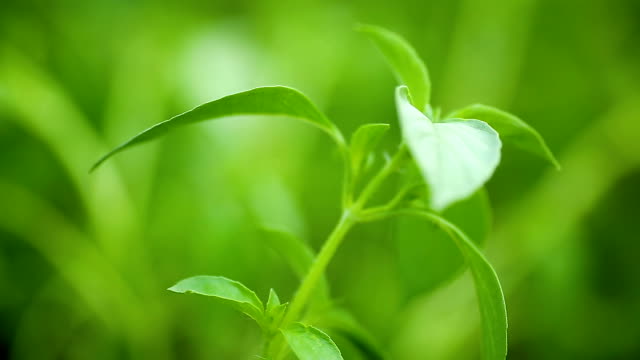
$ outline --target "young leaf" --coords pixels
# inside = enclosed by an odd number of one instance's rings
[[[269,328],[269,332],[273,333],[276,331],[285,313],[286,308],[288,304],[281,304],[278,296],[274,289],[270,289],[269,297],[266,306],[266,324]]]
[[[300,360],[342,360],[343,358],[338,348],[328,335],[316,328],[299,323],[295,323],[286,329],[283,329],[282,332],[289,346]]]
[[[506,307],[502,290],[499,280],[495,271],[475,244],[456,226],[440,216],[422,210],[406,210],[405,214],[421,217],[433,222],[447,232],[455,243],[462,254],[473,276],[480,310],[482,327],[482,344],[484,359],[489,360],[505,360],[507,351],[507,322]]]
[[[266,306],[266,311],[268,312],[277,307],[281,305],[280,299],[274,289],[270,289],[270,291],[268,299]]]
[[[430,199],[431,207],[439,211],[443,210],[452,203],[465,198],[477,191],[492,175],[500,160],[501,142],[496,131],[484,122],[477,120],[450,119],[444,122],[434,123],[410,103],[408,89],[404,86],[399,86],[396,91],[396,100],[403,137],[423,176],[430,189]]]
[[[167,290],[179,293],[191,293],[219,298],[229,303],[262,325],[264,317],[264,307],[261,301],[254,292],[239,282],[218,276],[195,276],[182,280]]]
[[[305,121],[328,133],[340,146],[345,142],[337,127],[324,116],[308,98],[298,91],[288,87],[274,86],[272,87],[261,87],[227,96],[204,104],[184,113],[150,127],[109,152],[97,161],[90,170],[92,171],[105,161],[114,155],[132,146],[155,139],[180,126],[204,121],[239,115],[268,115],[285,116]]]
[[[411,90],[413,105],[423,112],[430,100],[431,84],[427,68],[414,49],[407,41],[400,36],[392,32],[377,26],[365,25],[361,25],[357,29],[370,37],[381,51],[390,65],[396,77],[401,84],[405,85]]]
[[[544,158],[550,162],[558,169],[560,169],[559,163],[547,145],[542,137],[535,129],[519,118],[509,113],[490,106],[475,104],[452,113],[450,117],[469,119],[478,119],[486,122],[491,126],[499,133],[502,140],[506,142]]]
[[[357,176],[363,166],[368,155],[373,151],[389,128],[389,124],[377,123],[366,124],[359,127],[352,136],[350,145],[351,153],[351,165],[354,176]]]

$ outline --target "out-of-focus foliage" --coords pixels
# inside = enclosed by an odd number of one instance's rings
[[[269,120],[232,118],[187,127],[153,144],[133,150],[89,175],[87,170],[101,154],[146,127],[223,95],[265,85],[286,85],[302,90],[348,135],[365,122],[390,123],[392,128],[382,142],[396,143],[399,133],[393,97],[395,81],[367,39],[352,30],[355,23],[376,23],[404,35],[428,63],[433,86],[432,103],[449,110],[477,102],[509,110],[539,130],[564,167],[560,173],[527,152],[507,151],[487,189],[495,213],[484,250],[502,280],[510,316],[509,359],[635,359],[640,357],[640,277],[638,231],[640,168],[640,46],[640,6],[637,1],[476,0],[383,2],[357,1],[66,1],[4,0],[0,5],[0,359],[246,359],[260,347],[259,331],[250,319],[205,297],[179,296],[164,290],[179,280],[195,274],[219,275],[239,280],[264,300],[272,287],[288,302],[299,280],[264,238],[261,223],[289,229],[316,249],[339,216],[341,161],[329,138],[302,123],[286,118]],[[424,245],[430,230],[415,225],[396,235],[397,223],[391,221],[358,227],[346,239],[327,275],[333,297],[369,330],[393,360],[478,358],[479,322],[469,275],[458,276],[460,259],[453,249]],[[352,341],[332,333],[346,360],[367,358]]]

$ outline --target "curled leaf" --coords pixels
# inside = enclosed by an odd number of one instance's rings
[[[408,89],[404,86],[399,86],[396,91],[396,101],[403,137],[423,177],[430,189],[430,206],[434,209],[440,211],[457,201],[468,197],[478,190],[492,175],[500,160],[501,142],[496,131],[491,128],[487,123],[477,120],[450,119],[444,122],[434,123],[410,103]]]

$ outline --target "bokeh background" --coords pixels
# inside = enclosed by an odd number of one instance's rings
[[[640,4],[635,0],[590,0],[318,1],[266,0],[202,1],[2,0],[0,4],[0,359],[249,359],[260,349],[259,331],[249,319],[211,299],[169,293],[165,289],[181,278],[199,274],[223,275],[243,282],[265,299],[270,287],[289,300],[298,282],[278,254],[264,244],[257,225],[268,222],[291,230],[317,249],[339,216],[340,161],[330,141],[314,129],[288,119],[228,119],[189,127],[118,157],[90,176],[87,169],[103,152],[146,127],[208,100],[256,86],[282,84],[303,90],[347,135],[364,122],[387,122],[393,126],[384,148],[392,149],[398,135],[393,98],[394,78],[371,43],[352,29],[356,22],[379,24],[405,36],[428,63],[434,86],[434,103],[446,111],[477,101],[516,113],[540,131],[564,166],[560,173],[539,159],[506,147],[498,172],[487,186],[494,215],[478,222],[492,226],[483,248],[503,281],[509,314],[509,359],[640,359],[640,237],[637,228],[640,215]],[[335,299],[365,325],[393,359],[479,359],[479,325],[472,284],[457,265],[459,255],[423,225],[386,222],[358,227],[349,236],[328,271]],[[337,338],[347,359],[366,359],[347,341]]]

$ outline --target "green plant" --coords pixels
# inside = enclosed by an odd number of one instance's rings
[[[482,323],[482,346],[485,359],[505,359],[507,349],[507,322],[504,298],[497,275],[476,245],[453,221],[445,217],[443,211],[455,203],[463,202],[483,187],[498,165],[503,141],[544,157],[558,168],[558,163],[537,132],[517,117],[488,106],[474,105],[441,117],[441,110],[430,105],[431,84],[426,67],[411,46],[396,34],[375,26],[360,26],[359,30],[370,37],[382,52],[402,85],[396,88],[395,97],[403,140],[393,155],[371,176],[369,157],[378,150],[379,142],[389,128],[389,124],[366,124],[357,129],[348,143],[338,127],[320,112],[309,99],[296,90],[281,86],[263,87],[231,95],[202,105],[149,128],[105,155],[94,165],[93,170],[113,155],[132,146],[154,139],[181,125],[238,115],[277,115],[303,120],[322,130],[333,139],[344,160],[344,173],[341,216],[317,255],[300,241],[286,232],[264,228],[266,239],[279,251],[302,281],[292,301],[283,304],[273,288],[265,305],[254,292],[238,282],[217,276],[196,276],[180,281],[168,290],[179,293],[194,293],[214,297],[226,302],[256,321],[266,338],[262,358],[283,359],[291,350],[301,359],[343,359],[332,339],[313,325],[328,324],[341,330],[372,358],[385,358],[384,353],[371,337],[346,311],[332,304],[324,274],[327,267],[349,230],[357,224],[398,216],[414,217],[434,224],[454,242],[473,275]],[[394,176],[401,179],[400,186],[394,196],[381,205],[372,203],[380,188]]]

